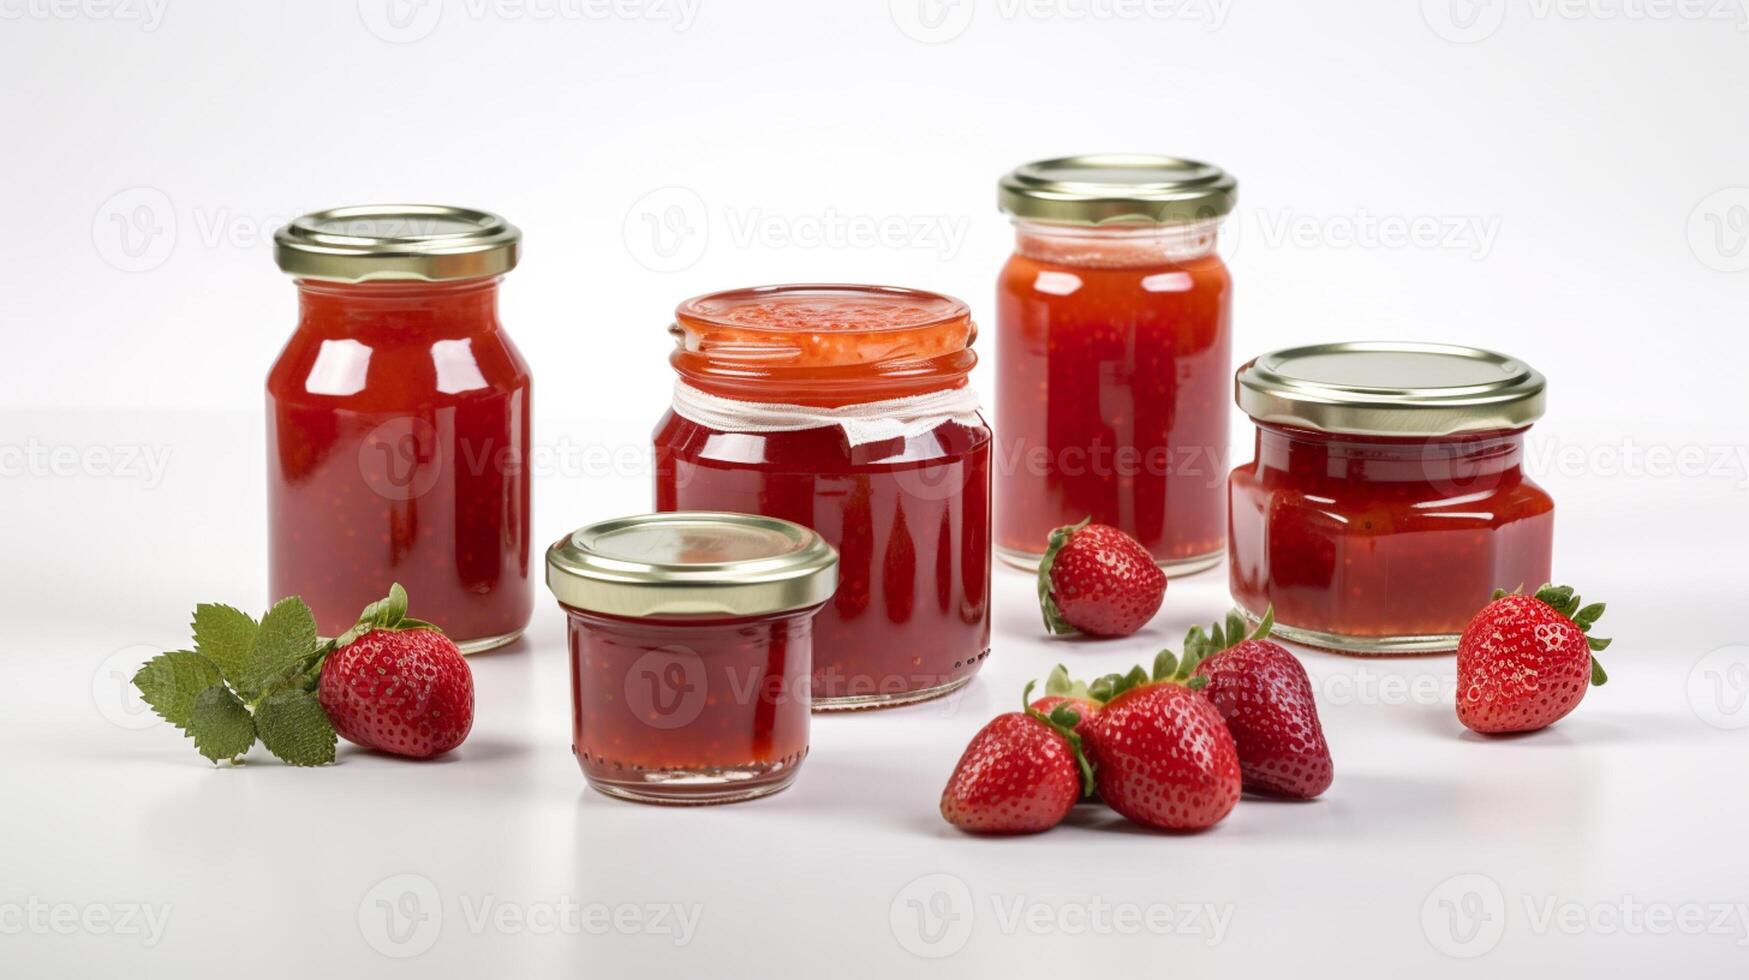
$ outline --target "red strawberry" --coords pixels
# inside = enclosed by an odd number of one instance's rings
[[[1095,636],[1118,637],[1135,633],[1157,613],[1167,586],[1166,577],[1147,550],[1133,538],[1113,526],[1084,522],[1054,529],[1038,570],[1038,593],[1045,625],[1052,634],[1080,632]]]
[[[1101,798],[1117,812],[1138,823],[1171,830],[1202,830],[1222,820],[1236,804],[1241,794],[1241,775],[1234,741],[1216,709],[1189,684],[1168,680],[1153,681],[1139,666],[1126,675],[1110,675],[1089,685],[1092,696],[1105,702],[1086,727],[1085,748],[1095,768],[1097,789]]]
[[[1601,602],[1584,607],[1572,588],[1545,585],[1532,596],[1501,592],[1470,621],[1460,639],[1457,662],[1458,694],[1456,709],[1461,723],[1479,733],[1527,732],[1544,728],[1571,712],[1583,698],[1589,685],[1605,684],[1607,676],[1592,654],[1606,648],[1610,641],[1586,635],[1606,609]]]
[[[471,671],[455,644],[430,624],[405,617],[406,595],[397,584],[386,599],[367,607],[356,626],[335,640],[320,671],[318,698],[338,734],[359,745],[413,758],[428,758],[452,750],[466,738],[473,720],[474,697]]]
[[[1249,637],[1237,611],[1229,615],[1224,633],[1218,622],[1207,635],[1195,626],[1185,640],[1184,670],[1209,680],[1201,691],[1224,719],[1234,739],[1245,788],[1292,798],[1310,799],[1323,793],[1333,781],[1333,763],[1321,726],[1309,677],[1301,662],[1282,646],[1267,639],[1274,622],[1272,608]]]
[[[1013,834],[1041,832],[1057,825],[1083,796],[1091,791],[1092,774],[1072,727],[1077,720],[1070,709],[1062,708],[1048,715],[1030,709],[999,715],[976,734],[958,762],[941,796],[940,810],[947,822],[970,833]],[[1029,682],[1023,700],[1030,695],[1033,685]]]

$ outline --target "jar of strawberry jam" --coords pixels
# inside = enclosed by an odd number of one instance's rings
[[[816,710],[880,707],[940,696],[968,682],[990,650],[990,436],[968,382],[975,330],[965,303],[941,295],[903,288],[845,285],[791,285],[734,290],[689,299],[675,312],[674,402],[654,432],[657,510],[725,510],[777,516],[813,528],[840,552],[839,589],[818,618],[812,692]]]
[[[1303,643],[1350,653],[1401,653],[1453,650],[1465,625],[1497,589],[1533,588],[1550,580],[1554,502],[1523,472],[1525,431],[1543,413],[1545,379],[1520,360],[1475,348],[1413,343],[1342,343],[1283,350],[1256,358],[1237,372],[1237,404],[1257,422],[1255,460],[1230,473],[1230,584],[1237,606],[1255,620],[1273,606],[1276,634]]]
[[[997,549],[1006,561],[1035,568],[1054,528],[1088,519],[1117,527],[1136,538],[1171,576],[1202,570],[1218,562],[1225,544],[1225,476],[1227,469],[1231,278],[1215,248],[1221,223],[1236,201],[1236,181],[1217,167],[1188,160],[1150,155],[1094,155],[1042,161],[1020,167],[999,182],[999,205],[1014,218],[1016,250],[999,276],[997,322]]]
[[[619,519],[589,525],[552,546],[547,553],[547,582],[569,618],[573,716],[573,749],[590,785],[609,795],[643,802],[687,804],[734,802],[774,793],[791,784],[807,752],[810,706],[809,682],[814,616],[834,594],[837,556],[817,533],[790,522],[745,514],[681,512]]]
[[[345,632],[360,610],[398,581],[413,595],[422,616],[442,627],[466,653],[506,644],[521,634],[533,610],[529,560],[530,371],[498,322],[498,279],[516,264],[520,232],[497,215],[454,207],[397,205],[340,208],[301,216],[275,234],[278,266],[296,279],[300,303],[299,323],[267,379],[270,590],[274,596],[299,595],[309,605],[324,636]]]

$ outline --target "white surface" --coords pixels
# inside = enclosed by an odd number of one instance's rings
[[[616,975],[1033,975],[1095,965],[1145,976],[1307,967],[1322,973],[1456,975],[1472,952],[1496,975],[1743,974],[1749,925],[1707,907],[1749,902],[1747,749],[1749,655],[1736,615],[1749,574],[1749,471],[1740,370],[1747,358],[1749,34],[1735,5],[1237,2],[1074,18],[1072,3],[705,2],[683,29],[637,1],[631,17],[540,17],[544,4],[406,4],[408,30],[385,29],[385,3],[0,2],[0,75],[10,96],[0,172],[11,191],[1,240],[0,597],[13,673],[0,688],[0,962],[8,975]],[[1557,574],[1609,603],[1611,683],[1549,733],[1501,743],[1464,737],[1445,701],[1450,660],[1354,661],[1311,654],[1339,775],[1327,799],[1301,806],[1247,801],[1214,832],[1192,838],[1140,834],[1096,810],[1041,838],[990,842],[958,836],[933,811],[941,784],[969,735],[1058,659],[1092,674],[1140,659],[1226,607],[1220,571],[1178,584],[1144,637],[1098,646],[1043,641],[1023,575],[998,573],[996,653],[963,699],[873,716],[822,718],[799,785],[770,801],[705,811],[657,811],[588,794],[571,758],[559,614],[544,602],[523,648],[476,660],[480,722],[454,759],[422,766],[350,753],[329,770],[209,768],[172,729],[133,729],[119,679],[147,650],[180,645],[195,601],[265,605],[260,381],[293,321],[293,289],[272,268],[266,232],[296,212],[356,201],[429,199],[498,209],[527,232],[526,261],[505,284],[505,322],[537,374],[537,540],[648,504],[643,452],[668,390],[666,321],[676,301],[710,289],[784,280],[890,281],[963,295],[990,334],[990,289],[1009,242],[991,187],[1005,168],[1046,155],[1134,147],[1212,159],[1240,176],[1241,206],[1228,242],[1236,279],[1236,353],[1357,336],[1458,341],[1509,350],[1550,376],[1551,414],[1532,434],[1532,469],[1558,499]],[[1208,904],[1228,919],[1223,935],[1094,935],[1113,911]],[[442,925],[386,943],[378,901],[427,880]],[[561,902],[611,907],[624,925],[605,934],[532,933]],[[102,915],[134,902],[171,909],[157,942],[102,926]],[[699,910],[686,943],[633,921],[647,903]],[[1501,927],[1453,946],[1442,899]],[[910,901],[958,915],[937,945],[922,942]],[[486,902],[536,914],[529,929],[476,918]]]

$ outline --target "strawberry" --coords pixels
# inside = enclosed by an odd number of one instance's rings
[[[1073,728],[1079,719],[1071,708],[1061,706],[1048,715],[1030,708],[997,716],[976,734],[958,762],[941,796],[940,811],[949,823],[967,832],[991,834],[1038,833],[1056,826],[1082,797],[1091,791],[1093,775]],[[1034,684],[1028,683],[1022,700],[1029,698]]]
[[[1129,636],[1143,627],[1159,610],[1167,585],[1166,577],[1147,550],[1133,538],[1117,528],[1085,521],[1053,530],[1038,569],[1037,588],[1046,629],[1053,634],[1083,633],[1103,637]]]
[[[1126,675],[1109,675],[1090,684],[1090,695],[1104,703],[1085,728],[1085,750],[1095,768],[1097,792],[1116,811],[1135,822],[1163,829],[1185,831],[1206,829],[1223,819],[1237,803],[1241,792],[1241,773],[1233,738],[1215,707],[1193,689],[1205,683],[1201,677],[1182,682],[1165,675],[1156,681],[1138,666]]]
[[[1309,676],[1300,661],[1283,647],[1267,638],[1274,622],[1271,607],[1256,630],[1247,636],[1244,622],[1236,611],[1228,615],[1225,632],[1219,622],[1207,633],[1195,626],[1185,640],[1184,663],[1178,671],[1209,680],[1200,691],[1223,717],[1235,742],[1244,785],[1249,790],[1305,800],[1322,794],[1333,781],[1333,764],[1320,722]],[[1170,665],[1157,661],[1157,669]]]
[[[338,734],[356,744],[403,756],[426,759],[453,749],[467,737],[473,720],[474,696],[471,671],[455,644],[431,624],[405,617],[407,595],[395,585],[389,597],[366,608],[355,626],[333,642],[319,673],[318,698]]]
[[[1456,709],[1460,722],[1478,733],[1530,732],[1544,728],[1571,712],[1583,698],[1589,685],[1603,685],[1608,677],[1592,654],[1608,647],[1610,641],[1586,635],[1606,609],[1601,602],[1584,607],[1572,588],[1545,585],[1533,595],[1496,591],[1494,599],[1473,618],[1461,635],[1457,660],[1458,694]]]

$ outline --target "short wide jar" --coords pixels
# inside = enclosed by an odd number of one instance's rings
[[[547,583],[569,617],[574,752],[590,786],[608,795],[641,802],[676,804],[725,803],[769,795],[790,785],[807,752],[810,711],[809,681],[814,616],[836,589],[837,555],[817,534],[794,523],[744,514],[684,512],[624,518],[588,525],[552,546],[547,553]]]
[[[1341,343],[1282,350],[1256,358],[1237,372],[1237,403],[1257,424],[1255,459],[1230,474],[1230,586],[1237,606],[1255,621],[1273,606],[1277,636],[1348,653],[1381,654],[1453,650],[1466,624],[1498,589],[1535,588],[1550,580],[1554,501],[1523,472],[1525,431],[1544,412],[1544,377],[1517,359],[1469,347],[1403,343]]]

